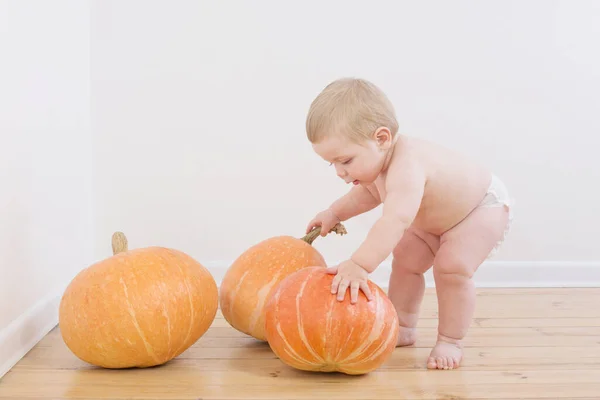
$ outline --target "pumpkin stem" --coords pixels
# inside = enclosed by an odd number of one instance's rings
[[[126,236],[121,232],[115,232],[112,236],[112,245],[113,255],[115,255],[119,253],[128,251],[128,242]]]
[[[320,236],[321,228],[322,227],[317,226],[307,234],[304,237],[300,238],[311,245],[316,238]],[[347,232],[344,226],[340,223],[338,223],[330,230],[330,234],[332,232],[342,235],[346,234]]]

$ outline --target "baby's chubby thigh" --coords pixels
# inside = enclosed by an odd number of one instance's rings
[[[402,270],[409,273],[418,274],[423,274],[433,265],[433,261],[440,244],[440,237],[421,230],[411,225],[404,233],[401,239],[395,247],[392,254],[392,270]]]
[[[464,220],[448,231],[441,235],[439,248],[434,261],[434,273],[454,274],[469,278],[473,276],[478,268],[486,259],[502,239],[509,219],[508,208],[501,206],[496,207],[479,207],[472,211]]]
[[[425,284],[423,274],[432,267],[435,255],[439,246],[439,237],[421,231],[410,226],[404,233],[401,239],[393,251],[392,269],[389,282],[389,297],[398,310],[403,310],[408,313],[414,313],[418,308],[417,304],[423,296],[424,284]]]

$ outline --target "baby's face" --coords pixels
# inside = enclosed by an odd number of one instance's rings
[[[349,140],[340,135],[331,135],[317,143],[313,144],[313,148],[318,155],[335,167],[337,175],[347,183],[354,184],[369,184],[375,181],[382,169],[385,161],[386,151],[387,146],[383,146],[374,140],[366,140],[362,143],[356,143]]]

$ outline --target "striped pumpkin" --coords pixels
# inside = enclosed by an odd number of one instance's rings
[[[241,254],[228,269],[220,285],[219,300],[221,311],[227,322],[235,329],[262,341],[266,341],[264,325],[264,306],[267,298],[273,293],[280,281],[289,275],[305,267],[318,266],[325,266],[325,260],[319,251],[311,245],[320,234],[319,226],[300,239],[289,236],[278,236],[266,239],[254,245]],[[338,224],[330,231],[342,235],[346,233],[345,229],[342,224]]]
[[[348,292],[344,301],[340,302],[330,291],[333,275],[329,274],[321,266],[303,269],[289,276],[281,282],[276,291],[269,299],[266,306],[266,336],[271,349],[285,364],[300,370],[326,372],[339,372],[351,375],[359,375],[368,373],[378,368],[390,357],[395,347],[399,332],[399,321],[394,306],[382,290],[372,282],[368,283],[375,298],[369,303],[361,291],[357,304],[351,304]]]

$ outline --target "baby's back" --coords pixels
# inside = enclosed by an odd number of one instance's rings
[[[399,141],[399,157],[408,157],[416,166],[424,171],[427,179],[420,209],[413,223],[416,227],[434,234],[441,234],[463,220],[481,201],[485,195],[491,179],[491,172],[472,160],[448,148],[422,139],[406,137],[401,137]],[[402,162],[395,164],[401,166]]]

